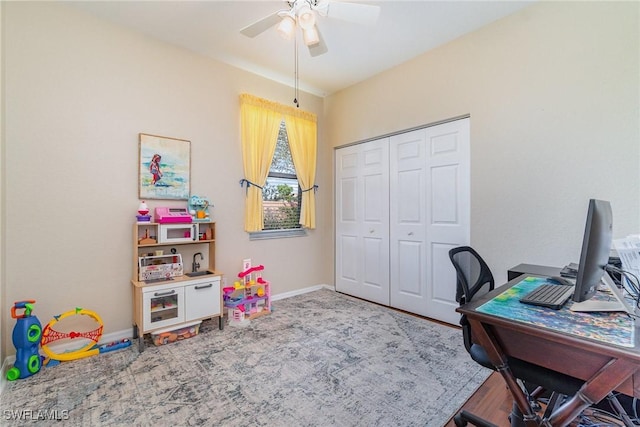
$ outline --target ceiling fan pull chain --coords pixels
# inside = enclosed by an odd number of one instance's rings
[[[298,89],[298,83],[299,79],[298,72],[298,51],[297,38],[298,37],[294,36],[294,98],[293,103],[297,106],[295,107],[299,108],[299,103],[298,98],[299,94]]]

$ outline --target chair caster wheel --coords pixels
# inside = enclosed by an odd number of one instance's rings
[[[467,421],[462,418],[461,414],[456,414],[454,417],[454,422],[456,426],[457,427],[464,427],[468,425]]]

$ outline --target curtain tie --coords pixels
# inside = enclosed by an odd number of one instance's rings
[[[264,188],[246,179],[241,179],[240,182],[241,187],[243,187],[246,183],[246,189],[245,191],[247,195],[248,191],[249,187],[253,185],[261,190]]]
[[[318,185],[314,184],[313,186],[307,189],[303,190],[302,191],[302,192],[306,192],[312,190],[314,191],[314,194],[317,193]]]

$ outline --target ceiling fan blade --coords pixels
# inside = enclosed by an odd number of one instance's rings
[[[335,18],[354,23],[368,25],[372,25],[376,23],[380,12],[380,6],[357,3],[352,3],[337,1],[330,1],[327,5],[327,10],[326,17]]]
[[[280,11],[279,11],[265,17],[247,26],[239,31],[246,36],[253,38],[270,28],[277,24],[281,21],[281,17],[279,15]]]
[[[315,44],[308,46],[309,52],[312,57],[315,57],[323,54],[329,51],[326,45],[323,37],[322,34],[316,24],[316,30],[318,34],[319,42]]]

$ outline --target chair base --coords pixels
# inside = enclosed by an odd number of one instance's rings
[[[479,427],[499,427],[494,424],[466,410],[463,410],[454,416],[453,421],[457,427],[463,427],[469,424]],[[606,396],[606,401],[609,403],[612,415],[627,427],[636,427],[624,407],[613,393]],[[537,424],[542,425],[548,418],[555,407],[563,403],[565,396],[557,393],[552,393],[542,418],[537,418]],[[509,417],[510,427],[525,427],[526,423],[523,418],[523,414],[514,401]],[[537,406],[539,411],[541,409],[536,399],[532,399],[530,403],[533,407]],[[538,398],[537,394],[543,389],[536,389],[532,395]]]
[[[454,416],[454,422],[457,427],[465,427],[469,423],[470,423],[478,427],[498,427],[498,426],[483,419],[465,410],[463,410]]]
[[[453,419],[456,427],[463,427],[469,424],[479,427],[500,427],[476,415],[465,410],[463,410],[456,414]],[[526,424],[523,419],[523,415],[514,401],[509,418],[511,427],[524,427]]]

